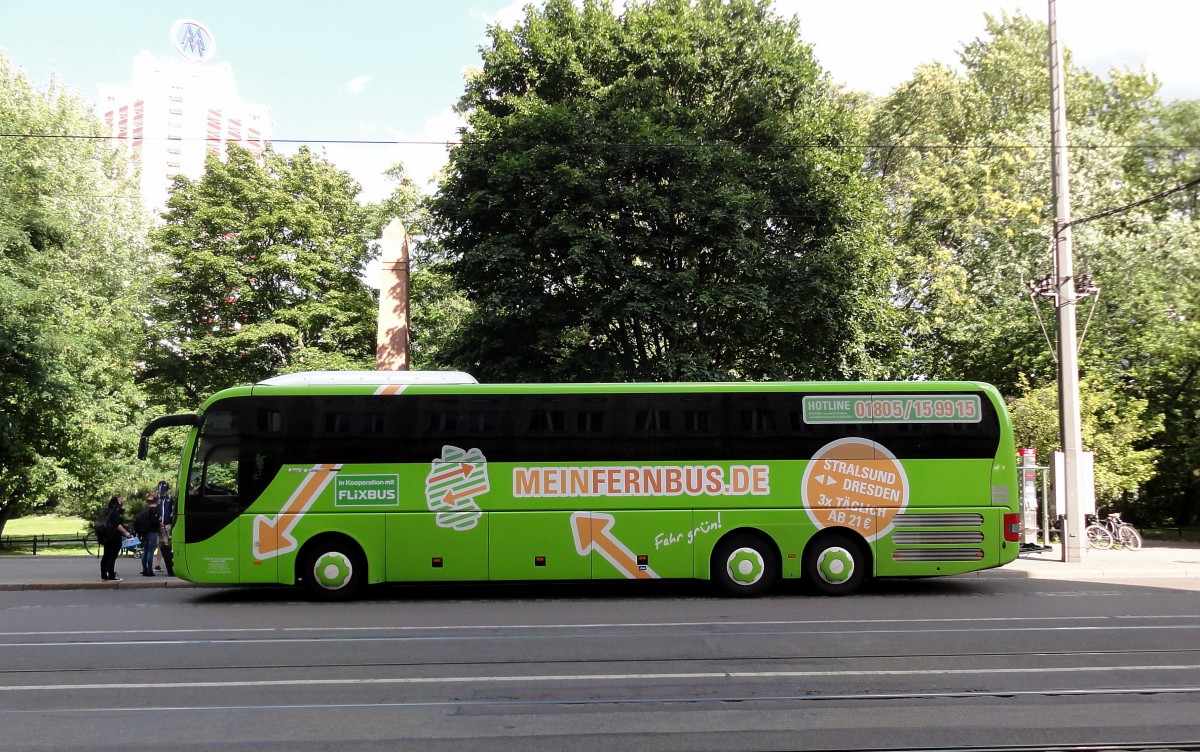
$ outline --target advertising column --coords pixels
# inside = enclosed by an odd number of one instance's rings
[[[1022,506],[1022,527],[1023,531],[1022,542],[1023,547],[1038,545],[1038,514],[1036,454],[1036,450],[1031,448],[1018,449],[1021,467],[1021,476],[1020,495]]]

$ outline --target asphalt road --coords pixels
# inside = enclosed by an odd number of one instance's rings
[[[450,589],[387,588],[360,602],[344,605],[309,603],[293,590],[148,589],[0,592],[0,750],[521,750],[739,750],[959,748],[970,745],[1125,744],[1200,741],[1200,593],[1194,588],[1001,578],[920,580],[870,585],[861,595],[832,600],[785,591],[751,602],[714,597],[702,584],[465,587]]]

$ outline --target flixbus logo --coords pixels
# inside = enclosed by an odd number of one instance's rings
[[[334,484],[334,502],[336,507],[364,507],[397,506],[399,502],[399,484],[397,475],[337,475]]]

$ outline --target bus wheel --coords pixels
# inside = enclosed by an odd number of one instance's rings
[[[816,538],[808,545],[804,553],[802,576],[805,582],[820,594],[837,596],[846,595],[856,590],[867,575],[867,561],[860,545],[848,536],[838,533],[831,533]]]
[[[714,550],[711,566],[712,575],[725,593],[736,596],[749,597],[761,595],[771,587],[778,575],[779,568],[777,556],[770,545],[760,537],[746,534],[740,534],[723,539]]]
[[[317,599],[329,601],[350,599],[359,591],[365,578],[365,563],[356,546],[350,540],[337,538],[318,541],[306,548],[301,572],[301,576],[308,589]]]

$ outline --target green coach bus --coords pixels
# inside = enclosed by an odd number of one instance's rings
[[[450,372],[306,372],[224,390],[205,401],[197,413],[159,417],[143,431],[138,457],[145,458],[152,434],[168,426],[189,427],[181,464],[174,544],[176,574],[198,583],[302,583],[321,599],[346,598],[371,583],[695,578],[713,580],[730,595],[760,595],[779,579],[801,579],[819,594],[852,593],[866,578],[948,575],[1000,566],[1016,559],[1020,543],[1015,449],[1010,421],[996,388],[972,382],[480,384],[467,374]]]

